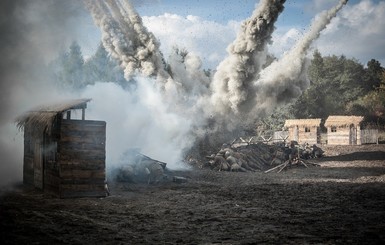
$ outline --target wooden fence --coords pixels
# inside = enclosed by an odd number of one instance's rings
[[[363,129],[365,130],[361,130],[361,144],[378,144],[379,142],[379,133],[378,129]],[[288,132],[286,131],[275,131],[272,140],[274,142],[282,142],[287,141],[288,136]],[[323,144],[327,144],[327,134],[324,133],[320,135],[320,143]]]
[[[379,136],[378,129],[363,129],[365,130],[361,130],[361,144],[378,144],[378,138]]]
[[[273,142],[286,142],[288,138],[289,134],[288,131],[275,131],[273,137]]]

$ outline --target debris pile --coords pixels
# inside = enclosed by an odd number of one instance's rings
[[[140,153],[138,149],[128,149],[121,157],[119,167],[115,169],[112,173],[113,179],[118,182],[138,183],[157,184],[163,182],[171,181],[177,183],[184,183],[188,182],[188,178],[180,176],[175,176],[173,171],[172,171],[166,167],[167,163],[155,160],[141,153]]]
[[[294,141],[291,141],[289,145],[281,144],[267,144],[259,142],[260,143],[242,145],[235,147],[231,144],[224,144],[220,150],[216,153],[206,157],[208,160],[205,166],[218,171],[235,171],[233,172],[262,171],[269,172],[276,169],[280,172],[285,168],[297,164],[297,165],[301,164],[306,167],[309,165],[317,165],[306,161],[308,159],[322,157],[323,153],[322,149],[315,145],[311,146],[307,144],[301,145]]]
[[[309,165],[318,166],[320,166],[318,164],[305,161],[310,158],[319,158],[323,156],[323,150],[315,145],[311,146],[307,143],[303,145],[298,145],[298,143],[294,141],[293,140],[288,148],[287,146],[285,151],[287,158],[284,162],[277,165],[265,171],[265,173],[272,172],[270,171],[277,170],[278,173],[287,168],[291,167],[295,165],[300,166],[300,165],[305,166],[307,169]]]
[[[153,159],[147,156],[142,154],[135,150],[127,150],[123,155],[121,161],[120,167],[116,169],[113,174],[116,181],[120,182],[143,183],[151,184],[154,183],[158,183],[162,180],[167,179],[166,170],[166,163],[159,161]]]
[[[207,165],[211,168],[215,170],[222,171],[234,171],[238,172],[255,171],[260,171],[268,168],[270,161],[272,155],[269,148],[266,144],[258,143],[260,144],[252,144],[244,146],[240,146],[236,148],[229,146],[231,145],[224,144],[218,153],[207,156],[209,160]]]

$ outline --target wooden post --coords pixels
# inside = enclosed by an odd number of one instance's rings
[[[361,137],[361,129],[360,125],[357,125],[356,128],[356,137],[357,145],[361,145],[362,144]]]
[[[85,120],[85,108],[82,108],[82,120]]]

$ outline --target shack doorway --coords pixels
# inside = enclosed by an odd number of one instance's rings
[[[43,166],[42,149],[42,145],[40,142],[36,142],[34,146],[34,157],[33,166],[34,176],[33,181],[34,179],[34,185],[36,188],[43,189],[43,173],[44,169]]]
[[[299,140],[299,130],[298,126],[295,126],[294,129],[293,136],[293,140],[298,142]]]
[[[357,145],[357,132],[356,127],[352,124],[350,125],[349,136],[349,144],[352,145]]]

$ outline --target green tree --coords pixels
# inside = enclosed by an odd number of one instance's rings
[[[60,88],[66,88],[66,86],[64,83],[65,78],[64,77],[64,72],[63,70],[64,64],[68,58],[68,52],[66,52],[63,50],[61,50],[58,55],[58,57],[49,64],[49,69],[51,72],[53,80],[56,86],[57,86]]]
[[[76,41],[72,42],[72,43],[69,48],[69,52],[66,60],[64,60],[64,65],[63,69],[64,75],[64,82],[69,86],[75,89],[78,89],[84,87],[84,80],[83,71],[84,59],[81,51],[81,47],[79,45]]]
[[[60,52],[58,58],[52,62],[51,61],[50,67],[53,73],[57,86],[64,89],[78,89],[84,87],[84,80],[83,71],[84,61],[80,46],[78,44],[75,40],[69,47],[69,51],[65,52],[65,51]]]
[[[361,95],[363,90],[362,85],[365,72],[364,68],[356,59],[348,59],[344,56],[332,56],[322,57],[320,53],[316,50],[313,55],[312,63],[309,67],[308,73],[311,83],[310,87],[306,90],[294,104],[292,108],[292,113],[298,118],[325,118],[332,114],[340,114],[344,115],[350,113],[346,109],[347,104],[355,100]]]
[[[364,94],[348,104],[346,109],[352,114],[360,115],[365,116],[365,122],[370,125],[381,126],[385,125],[385,72],[384,70],[380,76],[379,75],[378,87],[375,88]]]
[[[324,62],[323,58],[318,50],[315,50],[313,54],[313,58],[311,62],[312,62],[311,66],[309,66],[308,73],[309,76],[311,77],[312,81],[316,82],[316,83],[320,81],[320,79],[322,79],[324,67]]]
[[[119,66],[117,62],[110,57],[105,49],[101,43],[97,49],[94,55],[84,63],[84,78],[85,84],[93,84],[97,82],[114,82],[119,84],[123,86],[127,86],[127,82],[124,78],[123,70]]]
[[[379,87],[381,82],[381,77],[384,71],[384,69],[381,65],[380,62],[374,59],[371,59],[367,64],[367,68],[365,69],[366,73],[365,82],[365,87],[366,91],[370,91],[375,89]]]

